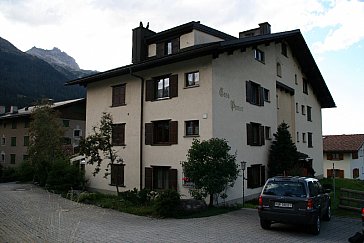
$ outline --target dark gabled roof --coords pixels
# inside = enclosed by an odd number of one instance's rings
[[[336,107],[335,103],[327,86],[315,61],[299,29],[284,32],[241,38],[234,38],[224,41],[208,43],[194,46],[188,48],[182,49],[177,53],[157,58],[151,58],[141,63],[128,65],[86,77],[67,82],[66,85],[72,85],[77,84],[82,85],[86,85],[91,82],[96,82],[108,78],[110,78],[159,66],[173,63],[194,58],[212,54],[215,57],[224,52],[231,52],[235,50],[266,43],[283,41],[287,42],[291,49],[294,56],[297,60],[306,76],[307,79],[320,103],[322,108],[327,108]],[[175,31],[175,28],[189,28],[192,26],[200,28],[208,28],[215,31],[214,29],[207,27],[196,22],[192,22],[179,26],[172,29],[161,32],[159,34],[167,33]]]
[[[359,150],[364,143],[364,134],[353,134],[351,135],[331,135],[323,136],[323,148],[324,152],[355,152]]]
[[[7,113],[3,115],[0,116],[0,120],[10,119],[19,117],[23,117],[30,116],[35,107],[36,106],[31,106],[29,107],[25,107],[18,110],[17,112],[13,113]],[[84,98],[80,98],[78,99],[68,100],[64,101],[56,102],[50,105],[50,107],[54,109],[58,109],[64,107],[65,107],[79,103],[86,102],[86,99]]]
[[[195,29],[225,40],[231,40],[238,39],[235,37],[202,24],[201,25],[199,21],[194,21],[187,23],[155,34],[151,36],[146,39],[147,43],[150,43],[164,39],[175,36],[179,36],[186,33],[190,32]]]

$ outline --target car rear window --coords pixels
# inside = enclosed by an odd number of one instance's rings
[[[306,192],[304,184],[302,182],[282,181],[272,181],[268,182],[263,191],[263,194],[268,195],[286,196],[297,197],[306,197]]]

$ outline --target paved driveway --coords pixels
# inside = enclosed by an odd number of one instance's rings
[[[332,217],[331,221],[322,223],[322,230],[320,236],[313,236],[298,227],[287,226],[278,224],[273,226],[272,230],[266,231],[260,228],[256,210],[244,209],[221,215],[206,218],[175,220],[177,219],[156,219],[136,216],[98,207],[76,203],[47,192],[40,188],[29,184],[22,184],[6,183],[0,185],[0,243],[6,242],[10,243],[15,242],[282,242],[344,242],[362,226],[359,220]]]

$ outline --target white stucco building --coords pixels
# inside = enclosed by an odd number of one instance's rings
[[[188,189],[182,181],[183,173],[181,165],[194,138],[205,140],[214,137],[225,138],[230,144],[232,153],[237,152],[237,163],[247,161],[245,195],[253,195],[258,193],[266,179],[268,153],[272,139],[278,125],[284,121],[290,126],[292,136],[300,152],[306,154],[318,176],[323,175],[321,108],[336,107],[333,99],[300,31],[296,30],[272,34],[269,23],[261,23],[258,28],[239,33],[239,38],[224,33],[196,22],[190,22],[158,33],[141,26],[133,29],[133,53],[132,64],[69,82],[69,85],[79,84],[87,87],[86,132],[91,132],[92,127],[97,124],[103,112],[111,113],[114,120],[114,145],[124,159],[126,165],[113,167],[112,177],[119,177],[120,184],[126,190],[145,187],[154,189],[177,188],[184,196],[189,196]],[[100,190],[115,191],[114,187],[110,185],[112,178],[104,179],[102,175],[91,177],[92,168],[88,165],[86,171],[90,181],[90,187]],[[239,177],[233,188],[229,189],[227,200],[240,200],[242,196],[242,178]]]

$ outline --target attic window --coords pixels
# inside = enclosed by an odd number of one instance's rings
[[[256,60],[262,62],[263,64],[265,60],[264,53],[264,52],[258,49],[254,49],[254,56]]]
[[[168,55],[172,54],[172,41],[169,41],[165,43],[165,54]]]

